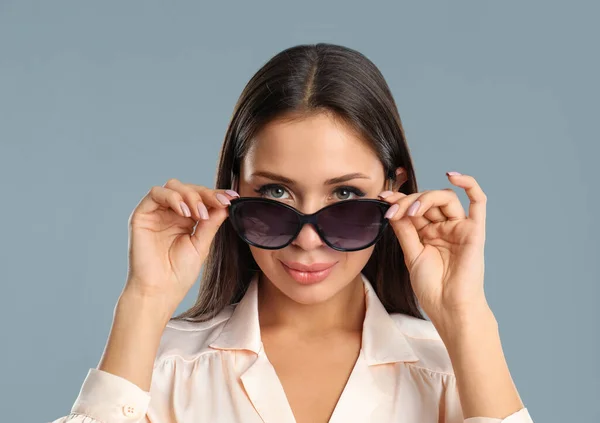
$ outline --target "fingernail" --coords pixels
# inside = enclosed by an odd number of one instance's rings
[[[381,193],[380,192],[379,197],[384,198],[385,198],[393,194],[393,192],[391,191],[385,191]]]
[[[238,197],[239,199],[240,195],[238,193],[232,190],[227,190],[224,192],[230,196],[234,197]]]
[[[191,212],[189,208],[186,203],[182,202],[180,202],[181,207],[182,211],[186,217],[191,217]]]
[[[451,171],[446,173],[448,177],[449,176],[458,176],[462,175],[461,173],[453,171]]]
[[[410,216],[414,216],[418,209],[420,205],[420,201],[415,201],[409,208],[407,212],[408,215]]]
[[[203,220],[205,220],[209,219],[208,211],[206,207],[203,203],[198,203],[197,208],[200,215]]]
[[[392,218],[398,210],[399,209],[399,205],[398,204],[394,204],[388,209],[384,217],[388,219]]]
[[[221,204],[225,205],[229,205],[231,204],[229,200],[223,195],[217,192],[216,197]]]

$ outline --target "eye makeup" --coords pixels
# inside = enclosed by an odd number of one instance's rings
[[[288,199],[288,197],[269,196],[268,194],[272,194],[276,190],[283,193],[282,195],[286,193],[290,194],[290,191],[284,186],[280,184],[265,184],[254,190],[258,194],[263,198],[284,199]],[[366,193],[362,190],[354,186],[346,185],[342,185],[344,186],[339,186],[332,190],[332,194],[341,193],[349,193],[355,196],[354,198],[360,198],[365,197]],[[342,201],[353,198],[341,198],[337,197],[338,200]]]

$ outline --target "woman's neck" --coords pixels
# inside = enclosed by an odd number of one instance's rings
[[[366,309],[364,285],[360,274],[337,293],[325,301],[315,304],[301,304],[288,297],[282,292],[267,278],[261,273],[258,283],[258,299],[259,319],[261,330],[279,331],[304,337],[317,338],[326,337],[342,333],[361,334]]]

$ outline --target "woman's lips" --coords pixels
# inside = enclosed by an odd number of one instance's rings
[[[283,267],[290,276],[300,284],[311,284],[321,282],[330,274],[337,262],[333,263],[316,263],[309,265],[293,262],[288,263],[282,262]]]

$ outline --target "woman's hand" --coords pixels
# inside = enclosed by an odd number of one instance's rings
[[[459,174],[447,174],[451,183],[464,189],[470,200],[469,216],[467,217],[454,189],[433,190],[408,195],[396,192],[385,197],[384,201],[392,203],[387,216],[403,250],[406,265],[410,273],[411,284],[422,308],[433,322],[444,322],[452,324],[488,308],[483,289],[484,279],[484,254],[486,207],[486,196],[473,177]]]
[[[156,299],[167,308],[167,312],[174,312],[196,280],[209,250],[210,245],[219,227],[228,216],[229,200],[240,196],[233,191],[214,190],[201,186],[183,183],[175,179],[170,179],[163,187],[154,186],[139,203],[129,218],[129,264],[127,282],[123,292],[147,298]]]

